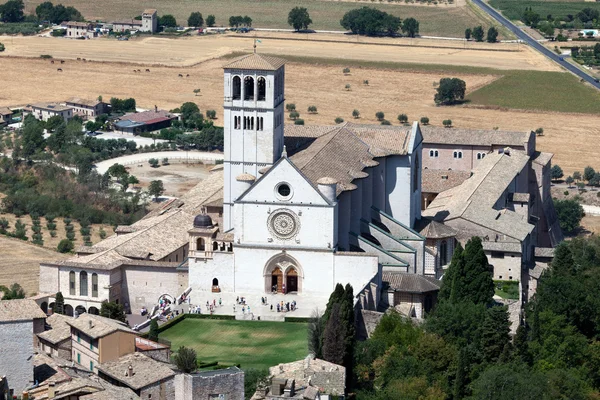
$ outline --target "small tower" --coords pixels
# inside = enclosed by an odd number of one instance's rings
[[[284,144],[284,81],[285,77],[284,60],[254,53],[238,58],[224,66],[224,184],[223,220],[224,232],[232,228],[232,208],[238,194],[236,190],[236,178],[244,173],[259,177],[259,170],[272,165],[281,155]]]
[[[158,28],[158,18],[156,9],[146,9],[142,14],[142,27],[141,32],[148,32],[153,33],[157,32]]]

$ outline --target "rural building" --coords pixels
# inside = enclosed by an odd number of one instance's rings
[[[145,9],[142,14],[142,26],[140,31],[153,33],[157,32],[158,28],[158,17],[156,9]]]
[[[19,394],[34,383],[34,374],[33,357],[38,345],[37,334],[44,331],[44,322],[46,315],[33,300],[24,299],[16,300],[0,300],[0,342],[2,346],[2,353],[0,357],[0,376],[6,376],[8,387],[14,390],[15,395]]]
[[[42,332],[38,333],[39,345],[39,351],[52,357],[59,357],[66,360],[71,360],[72,343],[71,342],[71,328],[67,321],[72,318],[67,316],[55,313],[47,317],[46,324],[49,329]]]
[[[172,121],[178,117],[164,110],[155,110],[147,111],[136,113],[127,114],[120,118],[118,122],[115,123],[115,130],[130,133],[137,134],[143,132],[147,132],[159,130],[165,128],[170,127]]]
[[[76,97],[72,97],[64,103],[69,107],[73,108],[73,112],[78,115],[85,119],[92,118],[92,119],[108,111],[108,104],[102,101],[96,99],[96,100],[83,99]]]
[[[142,21],[134,19],[126,19],[112,22],[112,28],[113,32],[117,32],[134,31],[141,30],[142,26]]]
[[[70,38],[91,37],[95,37],[96,33],[94,30],[94,25],[86,22],[82,22],[68,21],[66,24],[67,34],[66,32],[66,37]]]
[[[13,112],[7,107],[0,107],[0,126],[2,126],[10,123],[12,119],[12,116]]]
[[[98,373],[101,378],[118,387],[126,387],[130,389],[143,399],[164,400],[170,400],[175,399],[175,373],[172,368],[168,364],[157,361],[138,352],[125,355],[115,360],[103,363],[98,366]]]
[[[239,400],[244,400],[244,372],[235,366],[230,368],[186,374],[187,373],[181,373],[175,376],[175,388],[176,386],[175,400],[202,399],[216,399]]]
[[[32,114],[35,118],[39,120],[46,121],[52,117],[57,116],[61,116],[65,121],[69,121],[73,116],[73,108],[56,103],[38,103],[36,104],[30,105],[24,108],[24,116],[28,114]]]
[[[69,319],[66,323],[71,327],[72,355],[72,360],[83,368],[95,373],[97,372],[100,365],[115,360],[124,355],[135,352],[135,337],[138,335],[124,323],[95,315],[85,313],[77,317]]]
[[[273,400],[282,398],[313,399],[345,399],[346,369],[342,366],[316,358],[312,355],[308,355],[305,359],[268,368],[269,370],[270,386],[258,388],[251,400]]]

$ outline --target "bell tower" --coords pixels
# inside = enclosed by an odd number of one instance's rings
[[[233,203],[241,193],[236,177],[243,174],[249,174],[258,177],[260,169],[270,166],[281,156],[284,144],[284,81],[285,77],[284,60],[254,53],[238,58],[224,66],[224,180],[223,219],[224,232],[232,228]]]

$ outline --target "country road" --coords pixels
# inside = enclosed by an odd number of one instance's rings
[[[596,89],[600,89],[600,83],[596,82],[594,78],[576,67],[565,61],[563,57],[556,54],[525,33],[518,27],[504,16],[482,0],[471,0],[478,6],[498,22],[515,34],[519,38],[541,53],[545,56],[582,79],[593,85]]]
[[[116,163],[124,165],[139,164],[148,162],[149,159],[154,158],[161,160],[164,158],[168,158],[172,162],[203,162],[213,164],[223,159],[223,153],[218,153],[195,151],[189,150],[191,151],[169,151],[142,153],[132,154],[106,160],[96,163],[96,171],[101,175],[107,171],[109,167]]]

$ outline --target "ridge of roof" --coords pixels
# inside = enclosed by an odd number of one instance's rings
[[[254,53],[250,53],[236,58],[222,67],[225,69],[252,69],[272,71],[279,69],[284,65],[286,61],[280,58]]]

